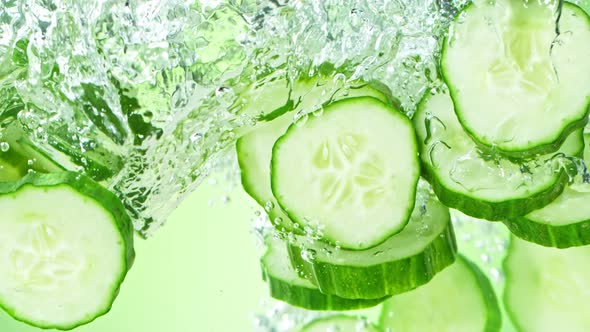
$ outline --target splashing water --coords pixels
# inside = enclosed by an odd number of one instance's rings
[[[3,2],[0,6],[0,93],[0,131],[16,125],[35,147],[69,169],[84,171],[110,188],[123,200],[134,221],[135,228],[147,237],[160,227],[174,208],[214,168],[213,164],[238,137],[239,128],[252,125],[253,119],[239,112],[239,94],[244,87],[275,72],[291,82],[302,76],[315,76],[326,63],[344,74],[345,82],[359,78],[384,82],[401,102],[405,110],[411,113],[417,100],[428,87],[438,80],[434,58],[438,49],[437,39],[456,8],[452,2],[425,0],[412,2],[396,0],[364,1],[337,0],[319,1],[141,1],[94,0],[82,2],[70,0],[21,0]]]

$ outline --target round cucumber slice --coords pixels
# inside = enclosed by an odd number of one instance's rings
[[[322,115],[309,118],[304,124],[292,124],[284,135],[277,140],[273,148],[271,167],[271,185],[272,191],[279,204],[292,220],[304,228],[309,228],[321,234],[323,239],[347,249],[361,250],[373,247],[402,230],[407,223],[415,202],[416,185],[420,174],[420,169],[413,126],[407,117],[399,111],[372,97],[357,97],[337,101],[325,107]]]
[[[506,282],[503,301],[509,316],[520,332],[542,332],[557,331],[580,332],[588,331],[590,327],[590,318],[586,313],[590,311],[588,280],[590,279],[590,270],[587,265],[590,260],[590,247],[586,246],[566,249],[548,248],[512,237],[504,263]]]
[[[329,331],[340,332],[381,332],[382,330],[376,326],[368,322],[366,318],[341,315],[333,316],[317,319],[309,323],[302,328],[299,332],[325,332]]]
[[[456,244],[448,208],[442,205],[430,191],[427,184],[422,181],[418,191],[416,204],[409,222],[403,230],[376,247],[361,251],[340,249],[330,244],[296,235],[295,241],[289,243],[289,253],[294,267],[300,271],[324,293],[352,299],[374,299],[406,292],[430,281],[435,274],[449,265],[455,260]]]
[[[462,256],[458,256],[456,262],[438,274],[428,283],[412,291],[394,296],[383,304],[379,325],[392,331],[417,332],[429,331],[446,332],[478,332],[499,332],[501,327],[501,313],[494,289],[489,280],[477,266]]]
[[[482,146],[515,157],[529,157],[556,151],[571,132],[584,126],[587,121],[590,102],[590,18],[577,6],[567,2],[553,1],[476,0],[459,13],[444,44],[441,59],[443,76],[449,87],[459,121],[468,134]]]
[[[513,234],[525,240],[545,246],[563,248],[586,245],[590,244],[590,185],[578,176],[573,184],[566,187],[561,195],[549,204],[524,216],[503,221]],[[590,166],[590,149],[586,147],[584,154],[584,162]],[[590,133],[584,136],[586,145],[590,143]]]
[[[337,296],[324,294],[320,292],[318,288],[305,278],[300,277],[290,263],[287,247],[285,241],[271,236],[267,236],[265,242],[267,246],[267,250],[261,261],[263,271],[263,275],[269,286],[271,296],[276,299],[283,301],[295,306],[310,310],[329,310],[336,311],[353,310],[367,308],[376,306],[389,297],[371,300],[357,299],[345,299]]]
[[[461,127],[453,111],[453,103],[447,92],[428,94],[423,98],[413,119],[418,137],[424,173],[431,183],[441,202],[449,207],[457,209],[470,216],[490,220],[502,220],[513,217],[521,216],[550,203],[563,191],[568,179],[565,171],[549,160],[555,160],[555,154],[545,155],[520,163],[504,158],[490,158],[480,152],[476,145]],[[569,137],[560,150],[563,155],[579,155],[583,148],[582,130],[578,130]]]
[[[109,311],[122,282],[134,259],[132,226],[123,206],[116,196],[87,177],[76,173],[63,172],[51,174],[32,173],[15,182],[0,183],[0,280],[0,307],[16,319],[37,327],[48,329],[52,328],[66,330],[88,323]]]
[[[337,100],[361,96],[371,96],[387,102],[388,98],[381,92],[364,83],[357,82],[347,89],[338,88],[335,81],[331,79],[320,84],[300,83],[304,86],[317,86],[303,94],[292,112],[284,114],[267,123],[260,125],[256,129],[241,137],[236,144],[237,157],[241,175],[241,180],[244,190],[261,206],[267,211],[271,222],[281,231],[288,232],[302,232],[298,224],[294,224],[280,207],[272,193],[270,179],[270,169],[273,145],[278,138],[285,133],[287,129],[294,121],[293,117],[295,113],[302,110],[312,111],[331,100]],[[270,109],[275,106],[270,102],[269,104],[257,104],[258,109]],[[275,90],[274,85],[268,93],[272,96]],[[287,88],[283,86],[283,90],[275,91],[283,94]],[[268,114],[274,114],[274,110]],[[270,98],[271,102],[275,100]]]

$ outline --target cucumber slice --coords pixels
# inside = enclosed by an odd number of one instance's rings
[[[488,332],[496,332],[501,330],[501,313],[494,289],[489,280],[477,266],[462,256],[458,256],[456,262],[437,275],[427,284],[409,292],[392,297],[383,306],[379,325],[392,331],[417,332],[429,331],[446,332],[475,332],[479,331]]]
[[[271,191],[270,174],[270,168],[273,144],[282,135],[293,122],[293,111],[281,116],[249,133],[240,138],[236,143],[237,157],[241,175],[241,181],[244,189],[260,206],[264,207],[268,214],[271,222],[281,231],[289,232],[298,230],[298,225],[292,222],[276,201]],[[301,99],[294,111],[301,110],[314,110],[329,101],[360,96],[372,96],[386,102],[387,98],[383,93],[366,84],[358,83],[346,89],[339,89],[333,80],[327,82],[316,88],[308,91]],[[300,83],[309,87],[312,83]],[[266,109],[266,105],[258,105],[262,109]],[[330,91],[330,97],[326,96],[326,91]],[[285,87],[277,92],[284,93]],[[274,91],[274,86],[272,88],[271,95]],[[268,107],[273,107],[271,102]]]
[[[587,265],[590,260],[590,247],[580,247],[564,249],[547,248],[512,237],[504,263],[504,268],[506,279],[506,285],[504,293],[504,303],[509,316],[520,332],[547,332],[552,331],[585,332],[590,329],[590,318],[587,314],[590,310],[590,289],[587,284],[590,277],[590,270]]]
[[[51,174],[32,173],[15,182],[0,183],[0,260],[0,307],[16,319],[40,328],[71,329],[91,321],[109,311],[124,278],[134,259],[132,226],[123,206],[116,196],[87,177],[76,173],[63,172]]]
[[[406,292],[426,283],[437,273],[454,261],[456,250],[456,243],[448,209],[439,202],[434,194],[430,192],[427,184],[421,182],[417,196],[417,202],[408,225],[399,233],[391,237],[385,242],[373,248],[362,251],[346,250],[318,241],[310,241],[307,237],[295,236],[295,241],[289,243],[288,247],[293,266],[300,271],[324,293],[331,294],[346,298],[374,299]]]
[[[554,155],[546,155],[521,163],[502,158],[489,158],[480,152],[475,144],[463,130],[453,111],[453,102],[447,93],[438,93],[434,95],[428,94],[423,98],[413,119],[419,141],[423,169],[442,203],[449,207],[457,209],[470,216],[491,220],[502,220],[523,215],[548,204],[562,192],[568,179],[565,171],[556,168],[553,162],[548,162]],[[581,153],[583,146],[582,131],[578,130],[565,142],[560,152],[566,155],[575,155]]]
[[[303,125],[293,124],[276,142],[273,148],[271,167],[271,183],[272,191],[279,204],[292,220],[304,228],[309,228],[322,234],[323,239],[347,249],[360,250],[376,246],[404,228],[414,207],[416,188],[420,173],[414,129],[408,118],[398,110],[372,97],[357,97],[337,101],[325,107],[323,115],[309,118]]]
[[[382,330],[376,326],[368,322],[365,318],[341,315],[333,316],[317,319],[309,323],[302,328],[299,332],[332,332],[330,331],[339,332],[381,332]]]
[[[572,131],[585,125],[587,121],[590,102],[590,18],[576,5],[562,1],[476,0],[462,11],[457,17],[444,44],[441,63],[443,75],[450,89],[458,119],[470,136],[481,145],[501,152],[509,156],[528,157],[555,151]]]
[[[563,248],[586,245],[590,244],[590,183],[583,182],[582,177],[577,177],[574,182],[565,188],[562,194],[549,204],[524,216],[503,221],[513,234],[525,240],[545,246]],[[590,149],[586,148],[584,154],[584,162],[590,166]],[[590,144],[590,135],[586,134],[584,137],[586,144]]]
[[[299,276],[290,263],[286,243],[284,240],[278,239],[272,236],[267,236],[265,242],[267,246],[267,250],[261,261],[263,271],[263,275],[269,286],[271,296],[276,299],[283,301],[295,306],[310,310],[330,310],[334,311],[353,310],[367,308],[376,306],[389,297],[371,300],[356,299],[345,299],[337,296],[324,294],[320,292],[318,288],[309,281]]]

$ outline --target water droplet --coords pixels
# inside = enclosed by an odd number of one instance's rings
[[[261,217],[261,212],[257,210],[254,212],[255,216],[259,217],[260,215]]]
[[[264,206],[265,211],[267,212],[271,212],[274,208],[275,206],[273,202],[271,201],[267,201]]]
[[[305,110],[301,110],[297,112],[294,117],[294,122],[297,126],[301,127],[304,126],[307,121],[309,117],[309,112],[308,114]]]
[[[314,262],[317,255],[317,252],[313,249],[303,249],[301,252],[301,257],[307,262],[312,263]]]
[[[4,152],[8,152],[8,151],[10,148],[10,146],[8,142],[0,142],[0,151]]]

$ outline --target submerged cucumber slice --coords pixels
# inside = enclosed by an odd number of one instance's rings
[[[273,148],[271,167],[271,183],[272,191],[279,204],[292,220],[304,228],[310,228],[320,233],[323,239],[347,249],[360,250],[376,246],[404,228],[414,207],[416,187],[420,172],[414,129],[408,118],[399,111],[372,97],[357,97],[337,101],[325,107],[323,115],[309,118],[303,125],[293,124],[276,142]]]
[[[460,123],[473,139],[482,145],[514,157],[528,157],[555,151],[572,131],[583,126],[587,121],[590,102],[590,18],[576,5],[564,1],[558,16],[559,1],[475,0],[458,15],[443,46],[442,71],[456,106],[455,111]],[[559,15],[559,24],[555,25]]]
[[[491,220],[502,220],[512,217],[521,216],[548,204],[560,194],[567,182],[567,176],[564,171],[548,161],[554,158],[554,154],[541,156],[520,164],[504,158],[497,159],[484,156],[461,127],[453,111],[453,102],[447,93],[439,93],[434,95],[428,93],[421,102],[413,119],[418,137],[424,171],[441,201],[449,207],[457,209],[470,216]],[[582,152],[583,146],[582,131],[578,130],[567,139],[560,151],[566,155],[576,155]]]
[[[501,327],[501,313],[494,289],[489,280],[481,270],[473,263],[459,255],[455,263],[438,274],[429,283],[409,292],[394,296],[383,304],[379,325],[392,331],[417,332],[429,331],[446,332],[498,332]]]
[[[359,251],[340,249],[320,241],[314,241],[298,235],[293,243],[289,243],[289,253],[294,266],[299,270],[324,293],[331,294],[346,298],[356,298],[369,299],[402,293],[413,289],[430,281],[435,274],[453,262],[455,258],[456,243],[448,209],[439,202],[434,194],[429,191],[429,186],[422,182],[419,188],[415,207],[409,223],[401,232],[391,237],[381,244],[370,249]]]
[[[512,237],[504,263],[504,268],[506,279],[506,285],[504,295],[504,304],[511,319],[520,332],[547,332],[552,331],[585,332],[590,330],[590,318],[587,314],[590,310],[590,289],[587,284],[590,279],[590,269],[588,265],[590,258],[590,246],[564,249],[547,248]]]
[[[353,310],[372,307],[378,305],[389,297],[374,300],[352,299],[345,299],[337,296],[324,294],[320,292],[318,288],[309,281],[299,276],[291,265],[285,241],[268,235],[266,239],[267,250],[261,261],[263,271],[263,275],[269,286],[271,296],[276,299],[283,301],[295,306],[311,310],[331,310],[336,311],[349,310]]]
[[[376,326],[368,322],[365,318],[341,315],[326,317],[317,319],[309,323],[302,328],[299,332],[375,332],[381,332],[382,330]]]
[[[123,206],[116,196],[85,176],[73,173],[62,172],[53,174],[30,173],[19,181],[0,183],[0,294],[0,307],[16,319],[41,328],[71,329],[91,321],[109,311],[124,278],[134,259],[132,226]]]
[[[282,135],[293,122],[294,112],[289,112],[268,123],[261,125],[253,131],[240,138],[236,144],[237,156],[241,174],[241,180],[244,190],[262,206],[267,212],[271,221],[279,230],[288,232],[297,230],[298,225],[292,223],[287,215],[280,207],[272,193],[270,179],[270,168],[273,144]],[[361,96],[373,96],[385,102],[388,100],[384,94],[366,84],[356,84],[346,89],[339,89],[334,81],[328,81],[321,85],[308,91],[302,98],[293,111],[302,110],[313,111],[328,101]],[[256,104],[261,109],[273,108],[272,103],[267,105],[263,104]],[[300,83],[306,86],[311,86],[311,83]],[[283,93],[286,87],[276,93]],[[270,96],[275,92],[271,89]]]
[[[566,187],[561,195],[548,205],[524,216],[503,221],[513,234],[523,239],[545,246],[563,248],[586,245],[590,244],[590,183],[583,182],[582,176],[576,178],[575,182]],[[584,154],[584,163],[590,166],[590,150],[587,145]],[[590,134],[585,134],[586,145],[590,144]]]

